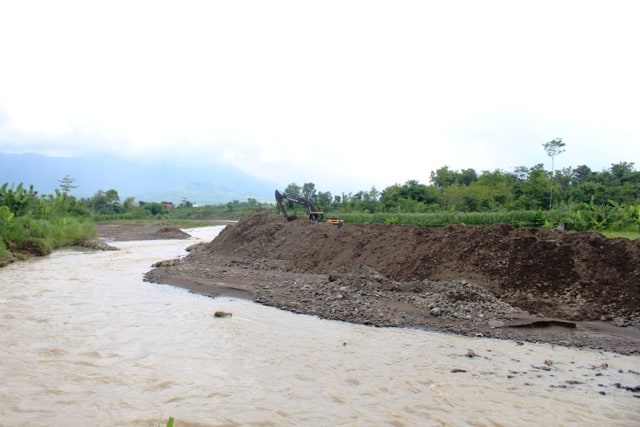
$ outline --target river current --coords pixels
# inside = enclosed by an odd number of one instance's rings
[[[537,344],[464,337],[407,329],[377,328],[350,324],[290,313],[242,300],[197,296],[179,288],[143,282],[143,276],[153,262],[185,255],[185,247],[200,241],[209,241],[220,231],[220,227],[186,230],[194,238],[187,240],[112,242],[120,251],[61,250],[46,257],[15,263],[0,270],[0,426],[159,426],[173,415],[177,426],[549,426],[640,426],[640,398],[627,388],[640,385],[640,357]],[[234,313],[230,318],[214,318],[217,309]]]

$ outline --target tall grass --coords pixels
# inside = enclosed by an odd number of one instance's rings
[[[49,254],[52,250],[62,247],[78,244],[84,240],[97,238],[97,231],[94,224],[88,219],[76,217],[59,217],[51,219],[38,219],[28,216],[13,218],[0,224],[0,260],[9,260],[13,257],[11,252],[44,255]]]
[[[12,254],[11,253],[7,248],[5,242],[2,240],[0,240],[0,266],[5,262],[11,259],[12,258]]]
[[[380,223],[409,225],[431,227],[438,227],[452,224],[471,225],[488,225],[500,223],[506,223],[516,227],[528,227],[551,226],[560,222],[560,214],[537,211],[516,211],[494,212],[466,212],[444,211],[429,213],[376,213],[372,214],[360,213],[346,213],[339,216],[347,223],[361,223],[365,224]]]

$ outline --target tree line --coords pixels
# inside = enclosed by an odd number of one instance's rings
[[[428,185],[412,179],[402,184],[394,184],[380,191],[374,187],[366,191],[337,195],[317,190],[314,183],[306,183],[301,186],[295,183],[288,184],[284,192],[312,201],[319,209],[346,212],[424,213],[453,210],[461,212],[483,212],[561,209],[577,204],[616,205],[636,205],[640,203],[640,173],[631,162],[620,162],[603,171],[594,171],[586,165],[563,168],[552,173],[544,169],[544,164],[537,164],[531,167],[520,166],[509,172],[502,170],[484,171],[480,173],[473,169],[454,170],[445,165],[432,172]]]

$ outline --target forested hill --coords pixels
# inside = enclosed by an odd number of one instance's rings
[[[200,205],[223,203],[250,198],[261,200],[271,200],[276,184],[253,177],[228,165],[216,165],[192,167],[168,164],[147,164],[105,156],[64,158],[60,157],[51,157],[35,154],[12,154],[0,153],[0,183],[32,185],[42,194],[52,194],[59,185],[59,181],[66,176],[70,176],[77,187],[72,192],[77,198],[90,197],[100,190],[116,189],[122,197],[133,197],[137,200],[145,200],[154,201],[167,200],[178,203],[185,198]]]

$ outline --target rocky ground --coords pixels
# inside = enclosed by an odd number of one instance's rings
[[[555,230],[525,228],[517,229],[504,224],[487,227],[451,226],[433,229],[395,225],[347,224],[340,229],[326,224],[311,224],[302,218],[290,221],[269,211],[260,210],[227,227],[213,242],[193,246],[185,259],[159,261],[145,278],[150,281],[177,285],[201,294],[245,297],[261,303],[300,313],[375,326],[409,327],[444,331],[473,336],[492,337],[607,350],[625,354],[640,353],[640,241],[606,238],[597,233],[571,233]]]

